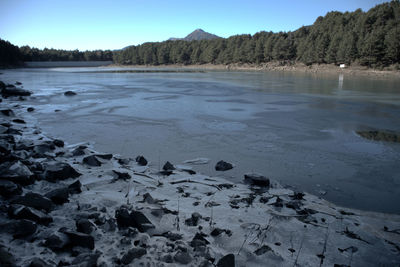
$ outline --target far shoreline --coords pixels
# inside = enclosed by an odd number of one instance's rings
[[[270,62],[259,64],[235,63],[226,65],[222,64],[192,64],[184,65],[186,64],[141,65],[131,65],[115,64],[115,63],[105,66],[108,67],[131,68],[163,68],[161,69],[170,68],[196,70],[243,71],[268,72],[269,71],[288,72],[299,73],[322,74],[342,74],[362,76],[381,78],[400,78],[400,70],[379,70],[362,66],[346,66],[345,68],[341,68],[333,64],[313,64],[308,66],[302,63],[294,63],[284,64],[277,62]]]

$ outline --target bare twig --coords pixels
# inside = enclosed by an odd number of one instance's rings
[[[245,236],[245,238],[237,254],[238,255],[239,255],[242,249],[248,238],[252,235],[253,231],[251,231],[253,230],[249,231],[249,234]]]
[[[293,266],[295,267],[297,264],[298,259],[302,248],[303,247],[303,243],[305,238],[305,233],[304,233],[302,238],[298,253],[297,254],[295,261]]]
[[[327,244],[328,239],[329,235],[329,226],[331,225],[328,225],[325,237],[323,249],[322,253],[319,255],[318,255],[320,258],[320,267],[322,266],[324,261],[325,255]]]
[[[180,204],[180,199],[178,196],[178,212],[175,219],[175,223],[176,225],[177,231],[180,231],[180,224],[179,220]]]

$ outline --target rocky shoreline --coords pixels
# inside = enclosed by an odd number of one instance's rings
[[[340,68],[339,66],[332,64],[313,64],[308,66],[302,63],[294,62],[284,62],[274,61],[271,62],[259,64],[234,63],[225,65],[221,64],[195,64],[185,65],[181,64],[169,65],[159,65],[155,66],[151,65],[128,65],[112,64],[108,67],[131,68],[143,68],[172,69],[199,70],[214,70],[245,71],[277,71],[282,72],[305,73],[325,75],[334,75],[339,74],[354,75],[364,77],[372,77],[380,79],[400,78],[400,70],[388,69],[379,70],[361,66],[348,66],[345,68]]]
[[[49,137],[34,125],[27,114],[34,111],[34,107],[24,105],[24,99],[30,96],[30,92],[17,87],[21,84],[7,85],[1,82],[0,137],[0,237],[0,266],[177,266],[181,265],[202,266],[394,266],[400,263],[400,216],[340,208],[316,196],[283,188],[279,183],[259,174],[244,174],[245,184],[233,184],[221,177],[211,177],[194,172],[189,165],[197,161],[189,161],[184,165],[175,165],[166,161],[162,170],[150,169],[148,160],[138,154],[137,159],[127,159],[117,155],[99,153],[87,144],[65,144],[62,140]],[[221,160],[216,166],[221,172],[234,166]]]

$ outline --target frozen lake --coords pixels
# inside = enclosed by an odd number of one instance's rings
[[[24,88],[34,92],[33,98],[21,103],[36,109],[32,114],[41,128],[52,136],[61,138],[71,144],[90,140],[98,151],[116,153],[132,158],[143,154],[156,168],[167,160],[177,165],[186,160],[202,157],[210,159],[210,164],[194,166],[194,169],[209,175],[224,176],[235,182],[241,182],[244,173],[253,171],[261,173],[284,184],[318,195],[339,205],[360,209],[400,214],[400,144],[366,140],[356,135],[355,130],[373,128],[400,131],[400,80],[336,75],[323,75],[274,72],[190,71],[179,72],[175,69],[143,69],[91,68],[54,68],[1,70],[0,80],[11,83],[22,81]],[[222,173],[214,171],[215,163],[222,159],[235,164],[235,169]],[[76,91],[77,95],[69,98],[62,94],[68,90]]]

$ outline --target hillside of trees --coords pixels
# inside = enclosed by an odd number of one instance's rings
[[[304,26],[292,32],[260,32],[253,35],[238,35],[227,38],[219,38],[208,40],[181,40],[147,43],[135,46],[131,46],[118,51],[103,50],[90,51],[43,49],[32,48],[28,46],[18,47],[0,39],[0,66],[17,65],[24,61],[85,61],[112,60],[116,63],[123,64],[148,65],[171,64],[224,64],[241,63],[260,64],[274,61],[278,61],[284,64],[288,62],[301,62],[308,65],[316,63],[321,64],[357,64],[377,68],[393,65],[400,70],[400,0],[394,0],[388,3],[380,4],[366,12],[359,9],[353,12],[329,12],[323,17],[318,17],[312,26]]]
[[[0,39],[0,67],[16,66],[22,64],[23,58],[23,57],[18,47],[11,44],[10,42]]]
[[[304,26],[293,32],[260,32],[253,35],[238,35],[226,38],[196,41],[169,41],[153,43],[146,43],[114,52],[113,61],[120,64],[148,64],[152,65],[165,64],[202,64],[209,63],[214,64],[253,63],[258,64],[273,61],[297,61],[307,64],[319,63],[336,64],[344,63],[349,64],[355,63],[371,67],[380,67],[395,64],[399,65],[400,59],[400,0],[395,0],[391,2],[378,5],[366,12],[359,9],[353,12],[329,12],[323,17],[318,17],[312,26]]]
[[[109,50],[82,51],[76,50],[70,50],[48,49],[49,48],[42,49],[32,48],[28,46],[23,46],[19,48],[22,55],[23,61],[111,61],[113,57],[113,52]]]

